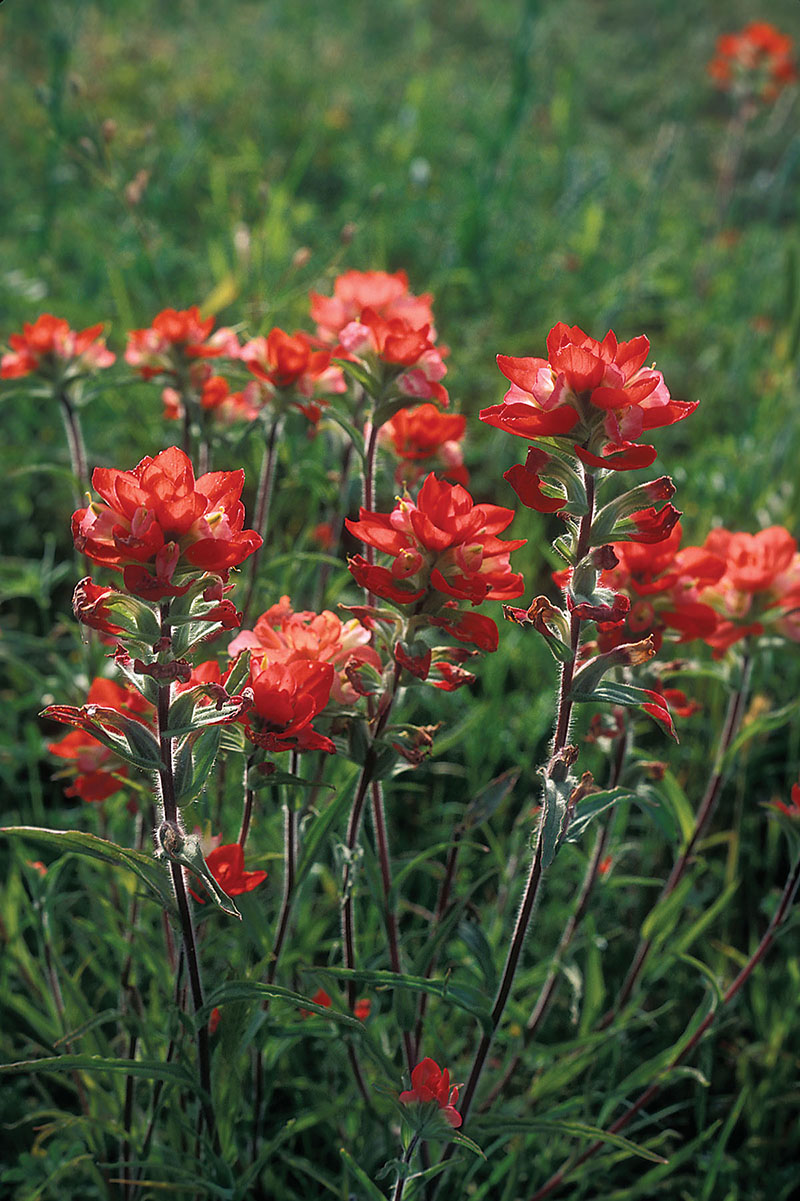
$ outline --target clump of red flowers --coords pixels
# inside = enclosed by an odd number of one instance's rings
[[[612,330],[599,342],[577,327],[558,323],[547,336],[548,358],[498,356],[498,365],[512,385],[501,403],[481,411],[480,420],[523,438],[552,437],[569,438],[575,455],[587,466],[629,471],[650,465],[656,457],[655,447],[636,442],[643,432],[680,421],[696,409],[697,403],[672,400],[660,371],[644,365],[651,345],[644,335],[619,343]]]
[[[351,270],[337,277],[334,284],[334,294],[330,297],[311,291],[311,317],[317,324],[317,335],[330,345],[336,342],[342,329],[351,322],[359,319],[365,309],[369,309],[385,320],[399,319],[415,330],[428,325],[431,337],[435,338],[430,294],[415,296],[408,290],[408,278],[404,270],[391,274],[380,271],[363,272]]]
[[[443,1118],[454,1128],[460,1127],[462,1122],[461,1116],[454,1107],[457,1101],[459,1091],[458,1087],[450,1085],[450,1078],[448,1069],[442,1070],[436,1062],[430,1058],[424,1058],[413,1070],[411,1076],[412,1089],[399,1093],[399,1101],[404,1104],[417,1104],[426,1105],[435,1101]]]
[[[256,658],[251,662],[249,684],[253,694],[253,704],[244,717],[246,735],[254,744],[269,752],[282,752],[290,749],[335,752],[333,741],[315,731],[311,723],[325,708],[329,699],[334,677],[334,669],[331,663],[300,659],[288,661],[263,662]]]
[[[467,600],[475,607],[487,599],[507,600],[520,596],[524,589],[523,577],[510,569],[510,553],[524,544],[525,540],[500,540],[496,535],[507,528],[514,516],[513,510],[490,504],[475,504],[465,488],[438,480],[433,473],[426,478],[415,503],[407,496],[400,499],[391,513],[370,512],[361,508],[358,521],[346,520],[348,530],[368,545],[393,557],[391,568],[372,564],[359,555],[349,560],[350,571],[361,586],[376,595],[400,605],[414,605],[418,614],[438,615],[431,623],[449,629],[455,636],[487,649],[496,649],[496,628],[491,620],[471,613],[446,614],[455,601]],[[486,645],[487,625],[494,628],[494,645]]]
[[[716,53],[708,65],[708,72],[720,89],[740,92],[747,96],[753,95],[765,101],[774,100],[783,87],[797,79],[797,70],[793,56],[793,39],[766,21],[752,21],[739,32],[721,35],[716,42]]]
[[[428,469],[435,466],[450,482],[468,485],[469,475],[464,465],[461,444],[466,428],[466,419],[463,415],[443,413],[431,402],[416,407],[400,409],[380,430],[379,444],[392,453],[400,460],[395,475],[396,481],[411,486],[425,473],[425,463]]]
[[[115,355],[108,350],[102,337],[103,325],[98,324],[79,331],[72,330],[67,321],[46,313],[39,316],[34,323],[23,325],[23,334],[13,334],[8,338],[11,351],[0,358],[0,378],[6,379],[23,377],[35,373],[47,379],[57,382],[83,371],[105,368],[115,363]]]
[[[198,306],[192,306],[185,310],[165,309],[154,318],[151,327],[130,331],[124,359],[146,380],[161,375],[180,377],[193,360],[219,357],[224,354],[230,357],[238,357],[239,346],[235,334],[230,330],[221,328],[212,335],[214,317],[201,318]]]
[[[131,472],[97,467],[91,481],[102,499],[74,513],[72,523],[75,547],[93,561],[123,573],[126,588],[137,595],[153,600],[185,593],[189,586],[184,578],[188,572],[211,571],[226,577],[229,569],[239,564],[262,544],[260,534],[244,528],[244,507],[240,500],[244,479],[243,471],[207,473],[195,480],[191,462],[184,452],[172,446],[153,458],[145,457]]]

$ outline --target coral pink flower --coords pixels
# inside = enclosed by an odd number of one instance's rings
[[[64,791],[66,797],[79,797],[88,802],[100,802],[119,791],[128,775],[129,768],[113,751],[84,730],[75,729],[59,740],[49,743],[47,749],[54,755],[69,762],[72,770],[77,773],[71,786]],[[147,723],[155,713],[153,707],[137,690],[120,685],[109,679],[98,677],[91,683],[86,704],[114,710]]]
[[[335,343],[341,330],[350,322],[358,319],[367,307],[385,319],[400,318],[414,328],[429,326],[433,337],[432,295],[426,294],[418,297],[408,292],[408,277],[402,270],[390,275],[382,271],[366,272],[351,270],[339,276],[334,283],[334,296],[327,297],[314,292],[310,294],[312,319],[316,322],[318,336],[330,344]]]
[[[411,1076],[412,1089],[400,1092],[399,1101],[405,1104],[436,1102],[446,1121],[454,1128],[460,1127],[462,1122],[461,1116],[454,1107],[458,1098],[458,1087],[450,1085],[449,1071],[440,1069],[437,1063],[430,1058],[424,1058],[413,1070]]]
[[[0,358],[0,378],[16,378],[36,373],[55,381],[61,380],[67,373],[105,368],[114,363],[115,355],[106,348],[104,340],[100,336],[104,325],[98,324],[78,332],[71,329],[66,321],[49,314],[41,314],[33,324],[24,324],[22,334],[13,334],[8,338],[12,350]]]
[[[526,540],[501,540],[495,536],[513,521],[514,511],[489,504],[474,504],[469,493],[459,485],[451,485],[430,474],[422,485],[416,504],[407,497],[399,500],[394,510],[389,514],[360,510],[359,521],[346,520],[346,526],[353,535],[369,545],[394,557],[392,568],[375,567],[367,571],[360,557],[350,561],[350,569],[362,587],[369,576],[369,587],[376,595],[407,604],[421,599],[429,589],[476,605],[487,599],[506,600],[519,596],[524,590],[523,578],[510,570],[509,553],[523,545]]]
[[[131,472],[96,467],[91,481],[102,499],[73,514],[72,529],[76,548],[97,563],[123,572],[127,589],[150,600],[183,593],[188,586],[173,582],[173,577],[198,570],[215,572],[226,577],[228,569],[240,563],[262,544],[257,532],[244,529],[244,507],[239,500],[244,480],[244,471],[208,473],[195,480],[192,464],[183,451],[172,446],[153,458],[145,457]]]
[[[657,455],[654,447],[634,442],[645,431],[674,423],[691,414],[697,403],[672,400],[660,372],[644,366],[650,343],[643,335],[626,342],[618,342],[612,330],[599,342],[577,327],[558,323],[547,337],[548,358],[498,356],[498,366],[512,384],[502,403],[481,411],[480,418],[486,423],[524,438],[571,436],[575,453],[585,464],[616,470],[630,470],[650,465]]]
[[[379,435],[379,443],[400,459],[395,478],[400,482],[404,480],[410,485],[416,482],[422,472],[420,461],[429,460],[431,466],[436,466],[451,482],[467,485],[469,477],[463,463],[461,444],[466,428],[466,419],[463,415],[442,413],[433,403],[426,403],[419,406],[400,410],[382,426]]]
[[[724,90],[735,89],[748,94],[753,94],[766,101],[774,100],[782,87],[797,79],[797,70],[793,58],[793,41],[790,36],[782,33],[766,21],[752,21],[739,32],[720,36],[717,41],[715,57],[708,64],[708,71],[718,87]]]
[[[280,752],[295,748],[299,750],[321,750],[331,754],[336,750],[332,741],[314,730],[310,722],[327,706],[334,678],[334,669],[331,663],[302,659],[261,663],[257,658],[250,666],[250,684],[255,702],[244,718],[245,730],[250,740],[267,751]]]
[[[328,609],[319,614],[312,611],[293,612],[288,596],[283,596],[278,604],[274,605],[258,618],[252,631],[244,630],[233,639],[229,647],[229,655],[235,656],[245,649],[250,649],[252,661],[263,665],[270,662],[292,662],[303,660],[332,664],[336,670],[331,695],[338,704],[353,704],[357,699],[357,694],[348,680],[346,671],[351,662],[368,662],[380,673],[382,666],[378,653],[369,645],[370,632],[356,617],[344,622]]]

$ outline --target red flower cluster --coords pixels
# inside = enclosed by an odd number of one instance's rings
[[[368,308],[363,310],[358,319],[350,323],[340,331],[340,342],[347,354],[368,361],[375,359],[397,371],[394,383],[400,393],[420,400],[433,399],[446,407],[449,399],[446,389],[438,382],[447,374],[442,352],[435,345],[429,324],[417,329],[401,317],[383,318],[372,309]]]
[[[267,663],[307,661],[333,664],[335,671],[331,695],[338,704],[353,704],[359,696],[348,681],[347,668],[366,661],[380,673],[382,666],[378,653],[369,645],[370,632],[356,617],[344,622],[328,609],[319,614],[312,611],[293,612],[288,595],[284,597],[259,617],[252,631],[242,630],[229,645],[229,655],[235,656],[245,649],[251,650],[251,662]]]
[[[267,336],[253,339],[242,346],[241,359],[253,374],[276,389],[292,389],[302,396],[310,398],[317,392],[342,393],[347,389],[341,369],[331,364],[332,350],[320,348],[306,332],[298,331],[292,336],[276,326]]]
[[[125,361],[137,369],[144,379],[150,379],[159,375],[178,376],[189,361],[224,356],[238,358],[239,346],[235,333],[222,327],[213,334],[214,318],[201,319],[197,305],[185,310],[166,309],[159,313],[148,328],[130,331],[125,356]]]
[[[317,324],[317,335],[330,345],[336,342],[342,329],[351,322],[359,319],[364,309],[369,309],[384,319],[400,319],[415,330],[428,325],[431,337],[435,339],[431,306],[432,296],[427,294],[417,297],[409,292],[407,275],[403,270],[390,275],[382,271],[362,272],[351,270],[339,276],[334,283],[334,296],[327,297],[314,292],[310,293],[312,318]]]
[[[244,865],[244,851],[242,846],[238,843],[217,846],[206,857],[206,864],[221,889],[230,897],[241,895],[251,891],[260,885],[267,877],[267,872],[262,870],[254,871],[246,871]]]
[[[331,740],[315,731],[310,722],[324,710],[328,702],[335,674],[331,663],[300,658],[292,660],[260,662],[257,657],[251,662],[249,683],[253,693],[253,706],[244,717],[246,734],[254,744],[270,752],[281,752],[291,749],[335,752],[335,746]]]
[[[54,755],[69,762],[71,770],[77,773],[73,782],[65,791],[66,797],[79,797],[88,802],[101,802],[119,790],[130,772],[128,766],[108,747],[83,729],[74,729],[59,740],[49,743],[47,749]],[[147,723],[154,715],[153,706],[136,690],[120,685],[109,679],[98,677],[91,683],[86,704],[114,710]]]
[[[548,358],[497,356],[500,369],[512,383],[502,403],[481,411],[480,418],[486,423],[524,438],[570,436],[576,456],[589,466],[628,471],[650,465],[656,457],[656,448],[634,442],[645,431],[674,423],[691,414],[697,403],[672,400],[660,372],[645,366],[650,341],[644,335],[619,344],[612,330],[599,342],[577,327],[558,323],[547,337]]]
[[[114,363],[115,355],[106,348],[104,340],[100,336],[104,325],[98,324],[79,331],[73,331],[65,320],[43,313],[33,324],[25,323],[22,334],[13,334],[8,338],[12,350],[0,358],[0,378],[17,378],[37,373],[48,379],[59,381],[69,371],[95,370],[107,367]]]
[[[459,1088],[454,1085],[451,1089],[448,1069],[442,1070],[432,1058],[424,1058],[413,1070],[411,1076],[412,1089],[399,1093],[399,1101],[404,1104],[427,1104],[434,1101],[438,1106],[442,1116],[454,1129],[460,1127],[462,1122],[461,1116],[454,1107],[458,1099]]]
[[[726,90],[735,89],[748,94],[754,94],[766,101],[774,100],[781,88],[797,79],[797,70],[793,58],[793,39],[765,21],[752,21],[739,32],[720,36],[717,41],[715,57],[708,63],[708,71],[718,87]]]
[[[123,571],[126,588],[150,600],[184,593],[190,585],[174,582],[176,574],[208,570],[226,577],[228,569],[240,563],[262,544],[257,532],[244,529],[244,507],[239,500],[244,480],[244,471],[208,473],[195,480],[191,460],[180,450],[172,446],[153,458],[145,457],[131,472],[96,467],[91,481],[102,499],[75,513],[72,520],[73,537],[77,549],[99,564]]]
[[[513,521],[514,511],[489,504],[474,504],[470,495],[462,486],[447,484],[430,474],[422,486],[416,504],[407,497],[399,500],[394,510],[387,514],[360,509],[359,521],[346,520],[348,531],[367,544],[394,557],[391,568],[370,564],[360,555],[350,560],[350,570],[359,584],[376,595],[402,605],[414,605],[431,613],[442,608],[441,594],[477,605],[487,599],[508,600],[523,594],[523,578],[510,570],[509,553],[525,544],[525,540],[502,540],[495,536]],[[494,625],[488,618],[458,613],[433,621],[466,641],[477,641],[485,624]]]
[[[435,465],[451,482],[466,485],[470,479],[464,465],[461,444],[466,428],[466,419],[463,415],[442,413],[433,403],[426,403],[416,407],[399,410],[380,430],[379,443],[401,459],[394,477],[398,483],[414,484],[423,472],[422,461],[428,461],[428,469]]]

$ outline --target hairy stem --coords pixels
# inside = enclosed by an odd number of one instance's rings
[[[88,466],[85,445],[83,438],[81,424],[78,412],[74,405],[66,387],[62,387],[58,394],[68,446],[72,473],[76,481],[78,502],[89,487]]]
[[[265,543],[269,522],[269,515],[273,490],[278,446],[283,426],[283,416],[276,416],[272,423],[263,455],[257,491],[253,527]],[[243,625],[245,624],[255,591],[259,561],[263,544],[250,557],[250,571],[247,595],[242,610]]]

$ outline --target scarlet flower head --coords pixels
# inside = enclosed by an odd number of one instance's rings
[[[348,355],[363,359],[370,365],[375,361],[396,373],[394,385],[400,393],[418,400],[433,399],[445,407],[449,400],[446,390],[439,382],[447,372],[443,357],[445,352],[436,348],[429,325],[417,329],[401,317],[386,319],[367,307],[358,318],[339,331],[341,345]]]
[[[643,432],[680,421],[696,409],[696,402],[673,401],[660,372],[644,365],[651,345],[644,335],[621,343],[611,330],[599,342],[577,327],[558,323],[547,337],[548,358],[498,356],[498,365],[512,385],[502,403],[481,411],[480,418],[488,424],[525,438],[570,436],[576,456],[587,465],[615,470],[630,470],[648,466],[656,457],[655,447],[635,443]]]
[[[98,324],[80,331],[71,330],[67,321],[46,313],[39,316],[33,324],[25,323],[22,334],[12,334],[9,338],[10,352],[0,357],[0,378],[19,378],[35,373],[55,382],[62,381],[66,376],[107,367],[114,363],[115,355],[106,348],[102,333],[104,325]]]
[[[723,90],[732,90],[747,96],[756,96],[765,101],[773,101],[782,88],[797,79],[797,71],[793,56],[793,39],[769,23],[762,21],[752,21],[739,32],[721,35],[717,40],[715,57],[708,64],[708,71],[717,86]]]
[[[350,569],[357,581],[379,596],[401,604],[417,603],[429,594],[425,604],[435,600],[436,593],[477,605],[486,599],[507,600],[520,596],[525,588],[521,575],[511,572],[509,553],[525,544],[525,540],[502,540],[495,536],[513,521],[514,511],[490,504],[475,504],[465,488],[439,480],[431,472],[423,484],[416,502],[407,497],[400,499],[391,514],[360,510],[359,521],[346,520],[347,527],[354,536],[394,558],[392,568],[370,567],[359,558],[351,560]]]
[[[177,376],[195,360],[222,356],[238,357],[238,340],[231,330],[221,328],[212,335],[214,317],[202,319],[197,305],[184,310],[165,309],[155,317],[150,327],[129,332],[125,359],[145,380],[160,375]]]
[[[421,474],[421,462],[426,460],[452,482],[467,485],[469,476],[463,465],[463,455],[460,443],[466,430],[466,419],[463,415],[443,413],[433,404],[428,402],[416,407],[400,409],[380,430],[378,442],[400,460],[395,477],[398,483],[405,481],[409,485],[414,484]]]
[[[323,1008],[330,1008],[332,1003],[331,998],[324,989],[319,988],[312,997],[310,1001]],[[309,1018],[315,1015],[314,1011],[301,1008],[299,1012],[301,1017],[305,1018]]]
[[[451,1089],[448,1069],[442,1070],[432,1058],[424,1058],[413,1070],[411,1076],[412,1089],[399,1093],[399,1101],[403,1104],[412,1104],[417,1103],[425,1105],[435,1101],[443,1117],[453,1129],[460,1127],[462,1122],[461,1116],[454,1107],[458,1098],[459,1089],[454,1085]]]
[[[245,732],[252,742],[268,751],[281,752],[291,749],[335,752],[335,746],[331,740],[315,731],[310,722],[323,711],[328,702],[334,677],[334,669],[331,663],[302,659],[261,663],[257,658],[250,664],[250,680],[254,701],[253,707],[245,716]]]
[[[431,337],[435,339],[431,306],[433,297],[427,293],[417,297],[408,291],[408,276],[403,270],[392,274],[380,271],[364,272],[352,270],[339,276],[334,283],[334,293],[331,298],[311,291],[311,317],[317,324],[317,335],[329,344],[336,343],[341,330],[350,322],[358,319],[363,311],[368,308],[387,320],[399,317],[416,329],[429,325]]]
[[[800,820],[800,783],[795,783],[792,787],[790,797],[790,805],[780,801],[774,801],[774,808],[780,812],[785,816],[797,821]]]
[[[242,360],[253,374],[276,390],[291,390],[308,399],[316,395],[346,392],[346,383],[341,369],[331,363],[332,350],[320,348],[306,332],[297,330],[292,336],[276,326],[267,336],[253,339],[244,345],[241,352]]]
[[[705,553],[719,557],[724,566],[724,571],[701,592],[700,599],[716,609],[720,618],[717,628],[705,639],[714,649],[715,657],[721,656],[728,648],[748,635],[762,633],[766,625],[793,641],[800,641],[800,557],[796,541],[783,526],[772,526],[753,535],[743,532],[733,532],[720,528],[711,531],[702,547]]]
[[[53,755],[68,762],[71,770],[77,773],[71,785],[65,791],[66,797],[79,797],[88,802],[101,802],[120,790],[128,776],[129,768],[112,750],[83,729],[74,729],[59,740],[48,743],[47,749]],[[154,714],[153,706],[136,690],[99,676],[91,683],[86,704],[115,710],[147,723]]]
[[[318,614],[312,611],[294,612],[288,596],[283,596],[278,604],[272,606],[258,618],[252,631],[244,630],[233,639],[229,647],[229,654],[234,657],[247,648],[251,653],[251,663],[285,663],[303,661],[329,663],[335,668],[331,694],[338,704],[354,704],[358,697],[346,674],[351,662],[367,662],[379,672],[382,668],[381,659],[370,645],[370,632],[356,617],[344,622],[328,609]]]
[[[184,452],[172,446],[153,458],[145,457],[131,472],[96,467],[91,481],[101,500],[73,513],[72,530],[76,548],[93,561],[122,572],[127,589],[150,600],[184,593],[189,585],[173,581],[189,572],[210,571],[226,577],[228,569],[239,564],[261,545],[262,539],[255,531],[244,529],[244,507],[240,500],[244,477],[243,471],[208,473],[195,480],[192,464]]]
[[[238,842],[233,844],[219,845],[206,856],[206,865],[221,889],[231,898],[251,891],[260,885],[267,877],[267,871],[246,871],[244,865],[244,849]],[[204,902],[193,892],[193,896],[201,903]]]

